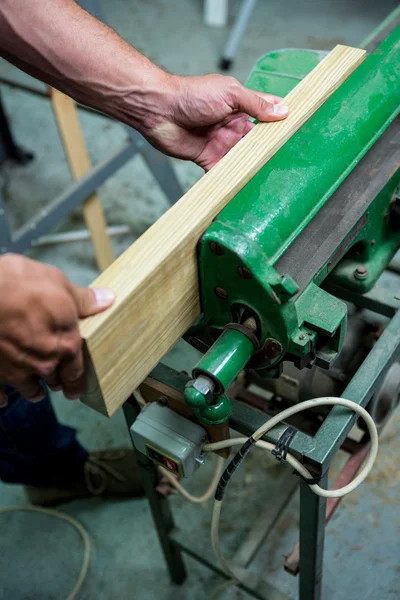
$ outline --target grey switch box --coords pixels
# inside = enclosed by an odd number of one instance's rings
[[[207,440],[207,433],[204,428],[173,411],[160,403],[152,402],[145,406],[130,429],[133,442],[136,450],[146,455],[154,462],[180,477],[189,477],[204,461],[203,445]]]

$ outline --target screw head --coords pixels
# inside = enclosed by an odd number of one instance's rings
[[[252,274],[250,270],[247,267],[239,266],[237,270],[239,276],[245,279],[250,279],[252,278]]]
[[[216,287],[215,290],[215,292],[220,298],[225,299],[228,297],[228,294],[224,288],[220,287]]]
[[[368,270],[365,266],[361,265],[358,265],[355,270],[353,274],[356,279],[363,279],[367,277],[368,275]]]
[[[210,249],[214,254],[218,256],[222,256],[224,253],[224,249],[221,245],[214,241],[213,240],[210,244]]]

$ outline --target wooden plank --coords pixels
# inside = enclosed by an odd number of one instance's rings
[[[365,51],[338,45],[284,100],[290,110],[290,116],[284,121],[259,124],[125,252],[92,285],[109,286],[116,292],[117,300],[112,308],[103,313],[85,320],[81,324],[81,333],[84,343],[88,378],[86,392],[81,399],[91,407],[110,416],[120,407],[132,391],[136,389],[160,360],[192,324],[200,313],[196,251],[198,241],[213,219],[235,195],[305,122],[358,66],[365,57]]]
[[[75,102],[69,97],[54,88],[50,88],[51,100],[57,123],[73,177],[77,180],[89,171],[91,167],[90,161],[78,116]],[[106,230],[106,223],[100,200],[97,194],[93,193],[83,204],[83,211],[86,224],[89,230],[99,270],[104,271],[114,260],[114,255],[109,237]]]
[[[166,402],[167,406],[176,412],[184,416],[197,423],[202,427],[207,430],[210,443],[218,442],[223,440],[230,439],[230,431],[228,422],[217,425],[208,425],[198,420],[194,415],[192,408],[187,405],[184,400],[183,395],[174,389],[149,377],[147,377],[139,389],[145,401],[150,402],[159,401],[162,397]],[[219,455],[227,459],[230,454],[230,448],[225,448],[215,452]]]

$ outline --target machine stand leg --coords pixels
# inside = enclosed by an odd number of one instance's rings
[[[326,499],[316,495],[304,481],[301,481],[300,486],[300,563],[299,586],[299,600],[321,600],[321,595],[325,526],[326,504]],[[325,474],[320,483],[321,487],[327,487],[328,475]]]
[[[168,499],[161,496],[156,490],[157,482],[157,471],[152,461],[138,452],[137,461],[141,469],[143,484],[147,498],[149,502],[153,518],[172,582],[178,584],[182,584],[186,578],[186,571],[182,556],[182,552],[176,544],[174,544],[169,535],[174,527],[173,519],[169,504]],[[125,403],[124,408],[125,416],[129,429],[139,412],[139,408],[135,400],[132,398]]]

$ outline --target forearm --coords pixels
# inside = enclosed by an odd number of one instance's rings
[[[157,107],[163,105],[163,117],[165,117],[165,94],[172,94],[171,76],[165,73],[118,36],[114,31],[87,13],[72,0],[0,0],[0,55],[35,77],[71,96],[77,101],[102,111],[144,132],[158,123]]]

